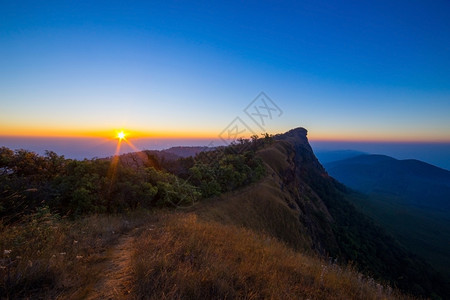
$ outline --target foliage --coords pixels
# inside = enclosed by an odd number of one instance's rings
[[[0,148],[0,216],[5,222],[10,223],[20,220],[21,216],[29,214],[45,204],[53,211],[61,215],[78,216],[93,213],[117,213],[142,208],[149,208],[166,206],[173,207],[191,205],[201,198],[205,198],[236,189],[260,179],[264,174],[264,168],[261,160],[255,157],[255,150],[271,140],[267,135],[261,142],[257,138],[251,141],[243,140],[236,144],[210,152],[199,153],[195,158],[183,158],[174,162],[158,161],[157,157],[147,153],[147,163],[131,162],[116,156],[110,159],[70,160],[49,151],[43,156],[22,149],[13,151],[5,147]]]
[[[198,187],[199,187],[203,197],[215,196],[225,192],[231,191],[256,181],[262,178],[265,172],[261,159],[255,156],[254,151],[247,151],[241,154],[237,154],[227,151],[223,153],[219,150],[212,152],[200,153],[196,158],[194,166],[189,170],[191,176],[188,180]]]
[[[47,152],[45,156],[40,156],[33,152],[22,150],[12,151],[6,148],[0,148],[0,168],[2,172],[0,176],[0,217],[10,223],[19,220],[21,216],[29,214],[39,207],[45,204],[52,210],[62,215],[78,216],[91,213],[116,212],[121,212],[138,208],[151,208],[157,206],[175,206],[191,204],[197,200],[200,195],[195,187],[174,175],[163,171],[159,171],[152,167],[142,166],[136,168],[124,165],[117,159],[108,160],[104,159],[96,159],[79,161],[67,159],[52,152]]]

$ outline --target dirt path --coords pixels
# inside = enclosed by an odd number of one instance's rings
[[[109,252],[108,259],[105,263],[103,274],[88,297],[86,299],[129,299],[132,278],[131,263],[131,259],[133,243],[136,233],[138,229],[136,227],[135,229],[121,237],[118,242]]]

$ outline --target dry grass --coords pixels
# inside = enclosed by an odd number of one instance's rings
[[[202,219],[208,221],[215,221],[227,225],[234,225],[239,227],[243,227],[278,238],[295,249],[304,251],[313,252],[311,249],[311,239],[307,234],[308,231],[300,221],[298,216],[299,212],[290,208],[287,204],[288,199],[292,198],[287,191],[282,191],[277,187],[272,178],[265,178],[256,184],[249,186],[237,191],[221,195],[214,199],[204,201],[195,207],[192,211]]]
[[[213,222],[199,221],[195,214],[176,214],[168,217],[165,225],[143,233],[136,243],[132,263],[135,275],[134,297],[142,299],[396,299],[404,297],[388,288],[382,286],[354,271],[351,267],[343,268],[316,258],[307,257],[287,247],[278,241],[263,234],[257,234],[250,230]]]
[[[102,270],[100,266],[106,255],[107,249],[114,245],[121,234],[143,223],[148,219],[148,215],[142,212],[131,215],[113,216],[91,216],[77,221],[59,220],[45,210],[41,210],[27,220],[15,226],[4,226],[0,223],[0,247],[2,258],[0,262],[0,298],[8,298],[13,299],[30,297],[49,299],[84,298],[92,288]]]
[[[138,226],[143,230],[132,246],[131,277],[132,284],[130,298],[151,299],[366,299],[397,299],[403,296],[362,276],[350,267],[344,268],[328,262],[299,253],[267,235],[232,225],[200,220],[192,213],[161,213],[149,215],[144,213],[125,216],[93,216],[74,222],[56,219],[45,211],[22,226],[0,227],[0,245],[3,255],[1,262],[1,298],[84,299],[90,296],[104,271],[105,263],[109,259],[108,252],[115,247],[120,236]]]

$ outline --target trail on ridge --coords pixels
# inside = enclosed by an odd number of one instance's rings
[[[109,250],[110,253],[108,254],[107,259],[104,263],[103,272],[97,283],[87,299],[129,299],[131,295],[132,279],[131,258],[133,250],[133,244],[138,228],[135,229],[119,238],[117,244]]]

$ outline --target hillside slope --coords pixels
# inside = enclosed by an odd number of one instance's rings
[[[296,248],[329,257],[343,263],[353,262],[357,268],[367,274],[418,295],[430,295],[434,294],[445,295],[448,291],[448,284],[428,265],[407,251],[383,230],[355,208],[347,199],[356,196],[328,175],[315,156],[307,140],[307,130],[298,128],[275,137],[276,142],[257,153],[265,162],[268,174],[265,179],[241,191],[224,195],[196,209],[197,213],[205,220],[216,220],[228,224],[235,224],[267,233]]]
[[[381,285],[355,271],[352,267],[342,267],[334,263],[298,252],[270,236],[237,226],[210,221],[206,221],[191,213],[171,214],[161,218],[161,224],[142,233],[133,245],[135,249],[132,259],[132,266],[135,276],[134,285],[130,294],[119,299],[335,299],[411,299],[395,290]]]

